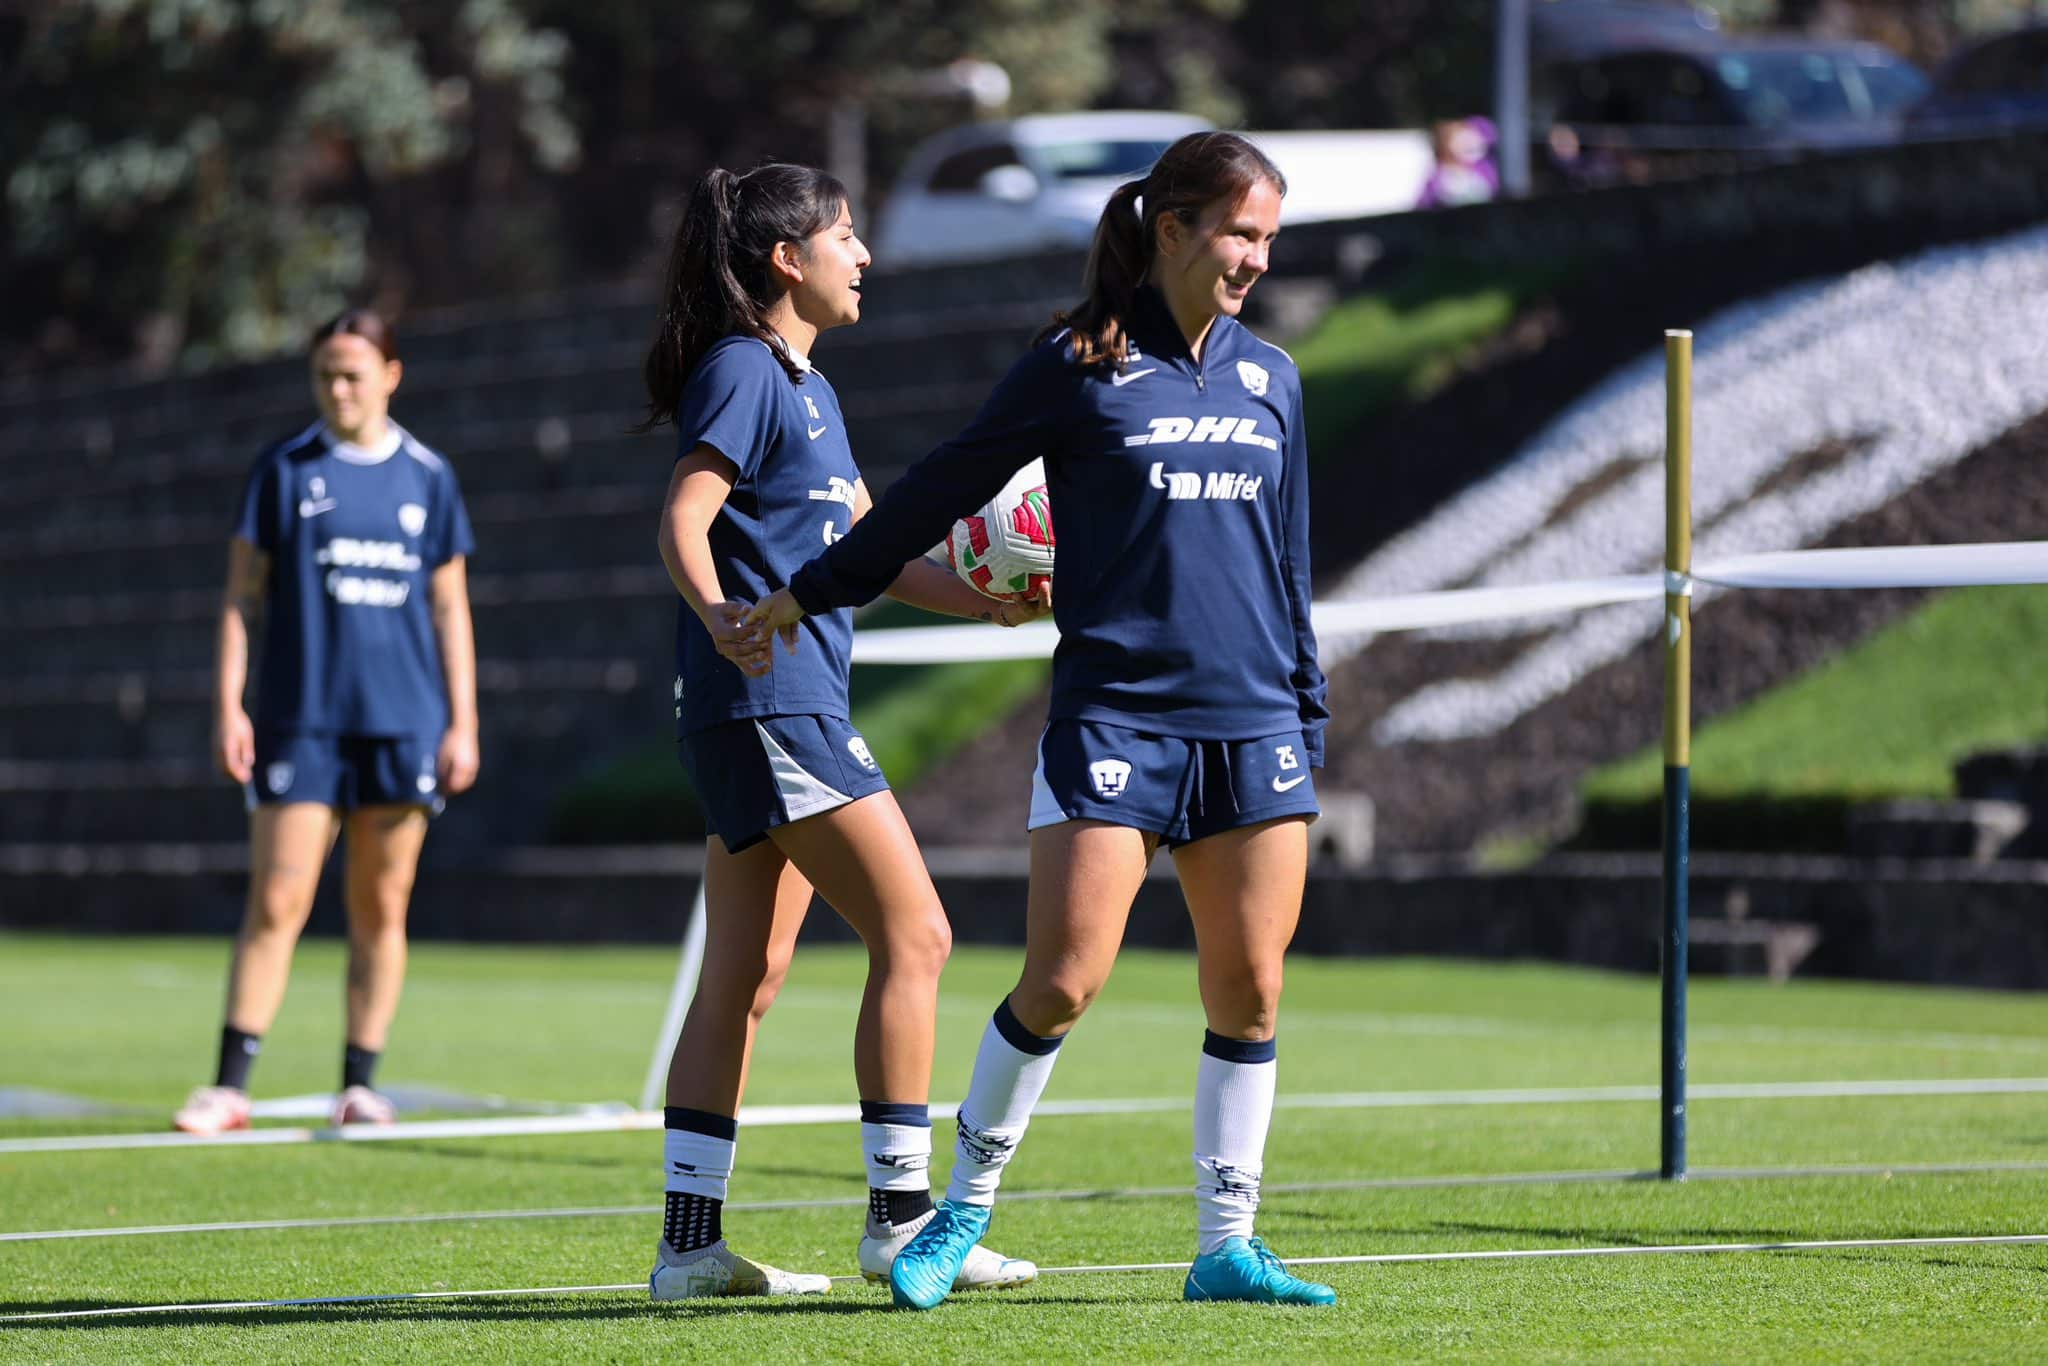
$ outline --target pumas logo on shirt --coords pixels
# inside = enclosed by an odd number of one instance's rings
[[[1112,758],[1095,761],[1090,764],[1088,770],[1091,782],[1099,796],[1105,799],[1115,799],[1124,792],[1133,766],[1127,761]]]
[[[1267,394],[1269,383],[1269,373],[1262,367],[1248,361],[1238,361],[1236,367],[1238,375],[1248,392],[1255,396],[1263,396]]]
[[[1233,501],[1257,501],[1263,482],[1263,476],[1249,474],[1242,471],[1211,471],[1205,481],[1203,475],[1193,471],[1166,471],[1163,462],[1154,462],[1149,473],[1150,487],[1165,490],[1169,500],[1203,499]]]
[[[824,434],[828,429],[820,412],[813,398],[805,394],[803,398],[810,421],[819,424],[815,426],[807,425],[807,436],[814,441]]]
[[[1126,436],[1123,441],[1127,447],[1188,443],[1235,443],[1262,447],[1269,450],[1278,450],[1277,439],[1258,432],[1259,418],[1209,415],[1197,420],[1184,417],[1164,417],[1150,419],[1147,433]]]
[[[419,536],[426,526],[427,510],[421,505],[414,503],[405,503],[399,507],[397,517],[399,524],[404,532],[410,536]]]

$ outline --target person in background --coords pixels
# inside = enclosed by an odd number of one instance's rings
[[[1483,116],[1437,122],[1433,128],[1434,168],[1425,181],[1415,208],[1422,209],[1437,208],[1490,201],[1500,193],[1499,176],[1491,155],[1497,136],[1494,124]]]
[[[1171,852],[1196,933],[1199,991],[1206,1017],[1193,1104],[1197,1255],[1184,1286],[1185,1299],[1327,1305],[1335,1292],[1292,1275],[1253,1232],[1277,1080],[1277,1019],[1285,953],[1300,916],[1327,709],[1310,616],[1308,455],[1299,372],[1290,358],[1236,321],[1249,292],[1266,271],[1286,183],[1274,164],[1240,135],[1209,131],[1174,142],[1145,177],[1120,186],[1101,215],[1086,271],[1087,299],[1044,330],[966,428],[897,480],[871,514],[747,614],[745,623],[788,632],[880,592],[958,516],[977,508],[1030,459],[1043,456],[1059,531],[1055,651],[1050,708],[1032,783],[1027,941],[1022,975],[985,1027],[960,1121],[949,1191],[936,1216],[896,1258],[889,1274],[896,1303],[928,1310],[943,1300],[989,1222],[999,1183],[1071,1030],[1107,980],[1147,866],[1162,843]]]
[[[373,1083],[406,974],[408,906],[428,823],[447,797],[469,789],[479,769],[475,652],[465,569],[474,541],[454,470],[388,415],[403,372],[393,331],[377,313],[353,309],[328,321],[313,334],[309,369],[320,419],[262,453],[248,479],[232,537],[216,645],[214,763],[245,790],[249,807],[250,877],[244,920],[233,951],[214,1083],[196,1089],[173,1121],[185,1133],[212,1135],[249,1126],[248,1078],[286,990],[293,952],[310,913],[324,863],[345,834],[345,896],[348,930],[345,1046],[332,1122],[390,1124],[395,1110]],[[252,626],[264,622],[254,708],[245,710]]]

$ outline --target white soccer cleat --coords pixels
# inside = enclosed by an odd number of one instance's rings
[[[977,1243],[969,1252],[953,1284],[954,1291],[1009,1288],[1027,1283],[1037,1278],[1037,1267],[1032,1261],[1006,1257]],[[895,1228],[887,1238],[875,1236],[870,1225],[859,1246],[858,1259],[863,1278],[869,1282],[888,1282],[890,1269],[897,1255],[930,1220],[934,1212],[928,1212],[909,1224]]]
[[[390,1125],[396,1122],[396,1108],[389,1099],[363,1085],[347,1087],[337,1098],[330,1117],[330,1123],[336,1127],[355,1124]]]
[[[775,1296],[825,1294],[830,1290],[830,1278],[822,1275],[791,1273],[733,1253],[724,1239],[689,1253],[676,1253],[664,1239],[658,1244],[657,1261],[649,1279],[651,1298],[658,1302],[704,1297]]]
[[[247,1094],[239,1089],[221,1086],[202,1086],[192,1091],[184,1106],[173,1115],[173,1127],[188,1134],[211,1137],[233,1130],[245,1130],[250,1127],[251,1103]]]

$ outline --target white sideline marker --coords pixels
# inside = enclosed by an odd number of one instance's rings
[[[2048,1234],[2021,1234],[1773,1242],[1452,1251],[1448,1252],[1346,1255],[1289,1259],[1289,1266],[1378,1265],[1724,1253],[1752,1253],[1966,1246],[2015,1246],[2048,1244]],[[626,1284],[398,1293],[292,1299],[128,1306],[44,1312],[0,1316],[0,1324],[157,1314],[195,1313],[485,1298],[558,1296],[642,1291],[645,1281]],[[1188,1270],[1187,1261],[1040,1268],[1040,1275],[1097,1274]],[[861,1276],[830,1277],[834,1284],[861,1283]]]
[[[258,1146],[649,1131],[661,1129],[664,1118],[659,1110],[606,1109],[579,1114],[404,1122],[386,1126],[352,1125],[339,1128],[267,1127],[207,1137],[175,1132],[66,1136],[0,1140],[0,1154]],[[1656,1101],[1660,1092],[1655,1085],[1626,1086],[1284,1094],[1275,1099],[1280,1109],[1364,1109],[1579,1104]],[[1688,1093],[1694,1100],[1758,1100],[2022,1094],[2048,1094],[2048,1078],[1921,1079],[1693,1084]],[[1037,1116],[1104,1116],[1187,1112],[1192,1100],[1184,1097],[1049,1101],[1037,1107]],[[852,1123],[860,1118],[857,1104],[741,1107],[740,1127],[775,1127]],[[933,1103],[934,1112],[949,1113],[956,1102]]]
[[[0,1232],[0,1243],[319,1229],[586,1218],[649,1217],[662,1213],[661,1204],[624,1206],[566,1207],[237,1221]],[[1652,1182],[1662,1178],[1652,1169],[1589,1169],[1567,1171],[1390,1177],[1265,1184],[1265,1195],[1366,1191]],[[2048,1161],[2014,1160],[1977,1162],[1810,1165],[1770,1167],[1692,1167],[1687,1175],[1691,1181],[2016,1174],[2048,1172]],[[1187,1186],[1024,1191],[1005,1194],[1005,1202],[1130,1200],[1187,1197]],[[727,1212],[762,1212],[866,1207],[861,1197],[820,1198],[730,1203]]]

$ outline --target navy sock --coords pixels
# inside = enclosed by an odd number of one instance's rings
[[[372,1088],[374,1072],[381,1056],[380,1052],[370,1050],[351,1043],[346,1045],[344,1053],[342,1089],[357,1086]]]
[[[246,1091],[248,1075],[260,1051],[262,1036],[241,1031],[230,1025],[224,1025],[221,1033],[215,1085]]]

